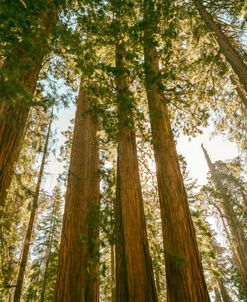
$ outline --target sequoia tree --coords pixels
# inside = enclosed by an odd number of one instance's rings
[[[127,71],[125,63],[125,45],[119,41],[116,45],[116,87],[118,107],[119,128],[118,145],[117,174],[116,220],[116,302],[148,302],[157,301],[157,297],[152,268],[151,258],[149,252],[141,188],[137,155],[136,141],[133,117],[133,97],[127,85]]]
[[[223,31],[220,25],[206,9],[201,0],[193,0],[194,3],[198,10],[201,17],[205,23],[207,27],[213,34],[226,60],[231,66],[238,78],[243,87],[247,94],[247,66],[243,60],[240,54],[232,45],[229,40],[229,39]],[[243,104],[247,107],[247,103],[243,101]]]
[[[0,104],[0,206],[4,207],[5,199],[13,174],[14,165],[18,157],[22,143],[29,112],[32,105],[32,100],[36,87],[43,60],[49,50],[49,45],[48,41],[57,20],[58,8],[53,1],[47,1],[46,5],[37,4],[34,6],[30,2],[26,8],[21,2],[18,4],[19,12],[23,19],[20,24],[16,21],[17,25],[11,28],[11,33],[16,33],[17,37],[12,37],[16,43],[10,47],[12,40],[5,42],[4,46],[9,46],[4,54],[4,62],[1,67],[0,74],[1,85]],[[3,26],[6,24],[11,27],[11,21],[15,19],[16,9],[17,7],[9,2],[4,8],[8,14]]]
[[[166,267],[167,291],[167,301],[171,302],[180,301],[209,301],[209,297],[203,274],[202,267],[199,257],[195,234],[189,210],[187,198],[180,169],[176,148],[171,127],[167,104],[169,100],[164,95],[160,78],[160,74],[158,56],[155,47],[157,43],[154,37],[157,30],[155,7],[154,1],[150,0],[144,0],[144,47],[146,87],[149,109],[157,177],[162,221],[164,246]]]
[[[72,145],[69,171],[67,187],[63,225],[60,251],[59,256],[59,263],[56,287],[55,301],[58,302],[86,302],[88,301],[97,302],[99,298],[98,266],[99,262],[98,256],[99,242],[98,216],[99,212],[99,150],[96,135],[98,128],[98,120],[93,111],[93,104],[95,100],[95,90],[85,87],[85,79],[82,77],[80,89],[78,97]]]

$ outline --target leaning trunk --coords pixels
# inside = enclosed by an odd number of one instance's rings
[[[189,210],[187,198],[182,176],[180,170],[179,163],[169,117],[168,113],[167,102],[161,89],[159,65],[155,47],[155,42],[153,38],[153,27],[149,25],[154,23],[152,11],[153,11],[152,1],[145,0],[144,15],[146,25],[144,35],[144,47],[146,86],[149,110],[154,152],[157,174],[158,188],[162,222],[166,269],[167,291],[167,302],[174,302],[180,301],[187,302],[209,301],[209,298],[198,251],[195,234]]]
[[[57,9],[55,9],[46,11],[41,18],[41,22],[44,27],[44,31],[40,32],[40,37],[36,37],[40,44],[37,51],[33,53],[24,53],[21,50],[16,61],[12,58],[7,58],[5,64],[1,67],[1,71],[3,74],[14,74],[16,78],[16,84],[12,83],[8,84],[12,90],[12,85],[19,86],[21,91],[12,96],[2,97],[0,99],[0,207],[4,207],[8,189],[10,185],[13,174],[15,164],[18,158],[23,139],[28,116],[32,102],[31,100],[34,94],[36,87],[43,60],[48,51],[47,42],[57,18]],[[17,57],[17,53],[12,56]]]
[[[24,244],[20,266],[14,297],[14,302],[19,302],[21,298],[22,289],[23,285],[25,272],[28,258],[31,241],[33,230],[35,219],[38,207],[39,196],[43,175],[45,164],[46,159],[48,151],[48,146],[51,130],[52,116],[49,123],[49,125],[48,130],[44,147],[43,155],[42,159],[39,173],[35,192],[30,217],[26,234]]]
[[[247,94],[247,66],[244,62],[240,55],[231,44],[229,40],[225,34],[223,32],[221,27],[218,23],[214,21],[213,17],[208,13],[201,1],[202,0],[193,0],[195,5],[197,8],[201,16],[209,30],[213,33],[216,39],[221,51],[223,54],[226,60],[231,66],[235,73],[238,77],[240,82],[243,86]],[[244,104],[247,109],[247,105],[245,102]]]
[[[99,203],[99,150],[96,135],[98,124],[97,118],[92,111],[91,105],[93,100],[92,92],[86,90],[81,86],[78,98],[72,146],[69,172],[62,235],[59,257],[59,263],[57,280],[55,302],[88,302],[97,302],[99,298],[99,284],[98,280],[99,252],[99,231],[98,227]],[[82,78],[81,85],[84,82]]]
[[[138,164],[135,133],[134,129],[132,113],[132,96],[127,86],[127,81],[125,72],[125,67],[123,62],[125,53],[123,44],[117,44],[116,49],[116,85],[118,106],[119,122],[119,131],[117,169],[116,223],[117,227],[116,250],[116,301],[121,302],[156,302],[157,298],[152,267],[151,258],[149,252],[143,204]]]

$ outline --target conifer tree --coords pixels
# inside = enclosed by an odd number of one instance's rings
[[[48,153],[48,146],[51,133],[51,126],[53,117],[53,113],[50,118],[50,119],[46,136],[44,146],[43,154],[38,177],[36,187],[33,198],[32,207],[25,237],[23,247],[20,265],[14,297],[14,302],[19,302],[21,298],[24,279],[29,253],[31,241],[37,210],[38,208],[39,196],[41,188],[41,185],[43,177],[46,160]]]
[[[40,1],[28,1],[27,5],[20,1],[13,3],[10,1],[4,1],[1,5],[4,16],[3,30],[5,34],[2,42],[4,51],[2,55],[4,62],[1,67],[1,71],[0,117],[0,206],[4,207],[7,191],[10,185],[14,170],[14,166],[18,157],[22,143],[26,125],[30,109],[33,103],[32,99],[36,88],[39,75],[45,57],[49,51],[49,38],[54,29],[55,23],[57,22],[59,5],[58,7],[54,1],[45,1],[45,4]],[[15,20],[16,9],[19,17]]]
[[[56,302],[66,301],[67,302],[72,301],[84,302],[88,301],[97,302],[99,298],[98,268],[99,264],[98,254],[99,234],[99,151],[96,134],[98,129],[98,120],[94,111],[94,104],[97,100],[96,88],[90,90],[90,86],[85,88],[86,81],[82,75],[80,89],[77,101],[77,106],[70,161],[63,225],[60,251],[59,256],[59,263],[56,287],[55,298]]]
[[[157,30],[157,13],[155,13],[155,1],[147,0],[144,3],[144,48],[145,66],[146,86],[149,109],[156,166],[163,232],[164,247],[166,266],[167,292],[167,301],[209,301],[207,289],[198,252],[194,229],[190,215],[187,198],[180,169],[174,140],[171,127],[167,103],[169,100],[165,97],[160,80],[160,74],[158,56],[155,47],[156,43],[154,36]],[[169,3],[166,12],[169,19]]]
[[[28,128],[20,155],[16,167],[14,176],[9,191],[4,210],[4,213],[1,213],[0,232],[1,232],[0,239],[0,257],[1,261],[0,266],[1,268],[0,285],[1,290],[0,297],[4,302],[8,294],[12,298],[16,283],[16,276],[18,273],[18,265],[23,243],[30,213],[30,210],[33,198],[33,193],[35,190],[35,183],[38,172],[38,168],[36,162],[38,157],[42,151],[44,131],[47,127],[47,113],[32,110],[28,124]]]
[[[43,198],[45,203],[44,208],[41,213],[36,231],[36,235],[33,248],[32,257],[35,259],[31,262],[32,264],[28,277],[30,283],[24,296],[26,302],[36,300],[43,302],[53,301],[54,297],[55,283],[57,274],[58,258],[60,240],[62,221],[62,205],[63,199],[60,186],[55,186],[52,196],[44,196]]]
[[[141,188],[137,155],[136,142],[133,117],[132,113],[133,107],[133,97],[127,85],[126,67],[124,63],[125,57],[125,47],[123,43],[116,42],[116,85],[118,108],[119,126],[117,174],[116,221],[116,301],[122,302],[126,301],[157,301],[157,297],[152,267],[151,258],[149,252]]]
[[[246,244],[247,200],[246,185],[240,157],[231,162],[211,162],[204,149],[211,172],[208,184],[198,194],[194,182],[188,181],[184,160],[176,153],[176,140],[180,134],[195,136],[213,120],[216,130],[232,139],[245,151],[246,145],[246,101],[247,91],[244,37],[246,10],[242,0],[211,1],[107,0],[84,1],[64,0],[1,0],[0,5],[0,46],[0,253],[0,301],[47,302],[52,301],[61,302],[178,302],[210,302],[209,294],[217,302],[245,301],[247,296],[246,277]],[[54,92],[54,87],[60,84],[69,108],[61,113],[68,115],[74,107],[65,86],[75,91],[78,85],[78,74],[81,74],[74,125],[66,133],[66,141],[61,147],[64,167],[62,192],[67,189],[63,220],[61,225],[62,198],[60,189],[56,186],[52,195],[40,189],[47,146],[39,145],[41,133],[47,132],[36,128],[44,123],[42,107],[48,108],[49,98],[58,102],[60,92]],[[44,150],[40,170],[37,155]],[[33,119],[39,120],[33,128]],[[19,258],[21,262],[18,277]],[[60,128],[62,119],[57,122]]]
[[[204,198],[202,198],[197,193],[190,202],[190,205],[192,214],[192,218],[195,226],[197,239],[200,253],[202,259],[204,271],[206,277],[206,281],[208,288],[211,293],[214,291],[217,300],[224,302],[230,302],[232,301],[229,295],[229,291],[226,286],[227,282],[225,278],[226,272],[223,266],[220,262],[220,257],[226,257],[223,253],[223,248],[217,243],[215,238],[216,236],[215,232],[213,232],[211,225],[207,221],[207,214],[205,210],[204,203]],[[225,262],[229,261],[229,257]]]
[[[245,232],[242,226],[235,209],[234,208],[234,195],[229,190],[230,186],[229,185],[229,181],[224,183],[224,179],[217,169],[217,165],[213,164],[206,150],[202,144],[202,148],[210,171],[218,196],[221,200],[220,208],[221,208],[228,225],[232,239],[233,244],[232,245],[234,260],[238,268],[243,281],[246,286],[247,280],[247,269],[246,265],[247,261],[246,257],[247,257],[246,253],[247,247],[247,241],[245,237]]]
[[[206,25],[211,32],[213,33],[222,52],[226,60],[231,66],[238,78],[240,83],[242,84],[247,94],[247,66],[241,56],[238,52],[231,44],[228,38],[222,30],[220,24],[216,22],[210,13],[206,9],[201,0],[193,0],[193,1]],[[244,101],[244,104],[247,109],[247,105]]]

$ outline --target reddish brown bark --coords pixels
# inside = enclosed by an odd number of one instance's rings
[[[6,92],[7,96],[0,99],[0,207],[4,207],[6,196],[13,174],[14,166],[19,154],[31,105],[31,99],[35,91],[43,60],[48,51],[47,42],[57,17],[57,10],[48,10],[41,16],[41,22],[45,30],[39,33],[43,38],[43,46],[38,38],[40,45],[39,51],[32,53],[24,53],[20,49],[18,55],[13,53],[13,57],[17,57],[15,61],[13,58],[7,58],[6,61],[1,68],[1,72],[8,75],[15,76],[16,80],[16,85],[20,87],[20,92],[15,94],[14,96],[9,96],[7,90]],[[10,94],[14,84],[12,84],[9,89]]]
[[[99,262],[98,255],[98,241],[99,187],[99,150],[96,135],[98,124],[97,118],[93,113],[88,111],[91,107],[92,95],[84,90],[81,86],[78,98],[72,146],[69,172],[66,197],[65,210],[61,242],[55,301],[58,302],[97,302],[99,298],[98,287],[99,287],[98,276],[98,266]]]
[[[132,97],[127,87],[126,70],[124,64],[124,48],[123,44],[117,44],[116,49],[116,85],[118,106],[119,122],[119,132],[117,170],[117,181],[116,220],[117,227],[116,250],[116,301],[123,302],[123,301],[134,302],[156,302],[157,298],[150,254],[148,244],[141,188],[137,155],[135,133],[132,114],[132,105],[133,107]]]
[[[48,146],[51,130],[52,117],[51,117],[48,128],[48,130],[44,147],[43,155],[39,172],[36,188],[33,201],[31,212],[28,225],[24,243],[21,260],[19,272],[17,280],[17,283],[14,296],[14,302],[19,302],[21,299],[22,290],[27,262],[29,254],[29,252],[33,230],[36,215],[38,207],[39,196],[43,175],[45,164],[46,159],[48,151]]]
[[[144,13],[144,23],[149,25],[145,27],[144,36],[144,46],[146,86],[149,109],[154,152],[157,174],[158,188],[162,222],[166,269],[167,291],[167,302],[174,302],[180,301],[187,302],[209,301],[209,297],[200,260],[193,226],[189,210],[187,198],[180,169],[167,106],[167,101],[161,89],[159,65],[155,47],[155,42],[153,38],[154,33],[152,24],[155,20],[152,19],[152,1],[145,0]]]
[[[28,111],[23,108],[20,108],[11,104],[5,102],[0,105],[0,119],[1,117],[0,126],[0,206],[4,207],[7,191],[10,185],[11,179],[13,174],[14,164],[18,157],[20,150],[20,146],[24,132],[25,127],[28,116]],[[24,127],[21,126],[24,125]]]
[[[227,61],[231,66],[235,73],[238,77],[240,82],[243,86],[247,94],[247,66],[244,62],[240,55],[234,48],[229,41],[229,40],[222,30],[220,24],[214,21],[213,17],[208,13],[203,4],[201,0],[193,0],[194,3],[198,10],[200,15],[204,21],[209,30],[213,33],[217,41],[221,51],[225,57]],[[247,109],[247,105],[245,102],[244,104]]]

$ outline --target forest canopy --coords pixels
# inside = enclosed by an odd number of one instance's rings
[[[247,302],[247,46],[247,5],[244,0],[135,0],[1,0],[0,9],[0,301],[7,302],[221,302]],[[190,148],[190,159],[201,153],[201,161],[195,169],[198,176],[207,165],[207,179],[202,183],[191,177],[191,164],[177,149]],[[211,148],[215,138],[222,140],[219,157],[215,156],[218,147]],[[226,159],[225,146],[234,146],[234,156]],[[189,140],[195,141],[198,148],[189,147]],[[201,136],[207,137],[201,145]]]

